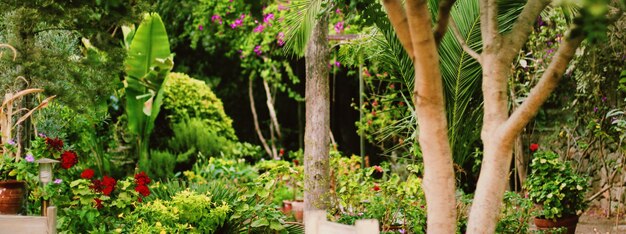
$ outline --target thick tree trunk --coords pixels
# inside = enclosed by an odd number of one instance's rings
[[[483,67],[483,92],[485,96],[485,113],[482,137],[484,145],[484,155],[479,179],[468,223],[468,233],[493,233],[495,228],[509,174],[510,164],[512,156],[512,148],[515,138],[535,115],[557,86],[570,61],[574,55],[577,48],[583,40],[582,35],[571,38],[567,38],[561,45],[537,85],[533,88],[525,101],[509,117],[507,111],[501,102],[506,102],[506,82],[510,61],[498,56],[492,56],[487,49],[484,56],[487,66]],[[501,92],[503,86],[505,91]]]
[[[427,224],[429,233],[454,233],[456,229],[455,178],[453,168],[452,155],[448,138],[448,130],[443,86],[439,64],[439,58],[436,45],[436,41],[432,33],[430,16],[426,1],[419,0],[415,1],[407,1],[407,10],[409,30],[411,34],[411,41],[414,55],[415,81],[413,95],[419,128],[419,142],[424,162],[424,177],[423,184],[428,212]]]
[[[306,115],[304,142],[304,194],[305,210],[318,209],[326,209],[328,204],[329,180],[329,142],[330,120],[329,83],[329,69],[327,65],[329,60],[329,48],[327,40],[328,28],[328,16],[323,16],[318,19],[313,28],[311,36],[307,45],[305,57],[306,61],[306,74],[305,93]]]

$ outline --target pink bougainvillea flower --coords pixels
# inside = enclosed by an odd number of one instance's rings
[[[287,10],[289,10],[289,7],[281,5],[280,3],[277,8],[278,11]]]
[[[538,150],[539,146],[540,145],[536,143],[532,143],[529,148],[530,148],[531,153],[532,152],[536,152]]]
[[[340,67],[341,65],[342,64],[338,61],[335,61],[334,65],[337,67]]]
[[[222,24],[222,20],[221,16],[217,15],[213,15],[211,18],[212,22],[216,22],[216,21],[220,24]]]
[[[285,43],[284,39],[285,35],[283,32],[279,32],[277,36],[277,42],[279,46],[283,46]]]
[[[273,13],[269,13],[265,15],[264,14],[263,21],[264,23],[268,23],[272,20],[274,19],[274,15]]]
[[[259,45],[255,46],[254,51],[259,57],[262,53],[261,47],[262,46]]]
[[[265,26],[263,24],[259,24],[258,26],[254,28],[253,32],[258,33],[260,33],[264,30]]]
[[[198,25],[198,30],[202,31],[203,29],[203,25]]]
[[[344,22],[342,21],[337,22],[334,26],[334,29],[337,34],[341,33],[342,31],[343,33],[344,27]]]

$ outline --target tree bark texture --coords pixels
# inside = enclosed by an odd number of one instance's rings
[[[329,60],[329,48],[328,41],[326,40],[328,32],[328,16],[324,15],[315,22],[305,53],[306,67],[305,99],[306,111],[305,116],[304,155],[304,194],[305,210],[318,209],[326,209],[328,204],[328,195],[330,182],[329,161],[330,106],[329,89],[329,69],[327,65]]]
[[[419,128],[419,140],[425,167],[423,183],[426,198],[428,215],[427,224],[429,233],[454,233],[456,229],[455,181],[451,151],[448,138],[448,130],[442,79],[440,70],[436,39],[432,32],[430,15],[426,0],[407,0],[405,10],[402,7],[400,0],[384,0],[383,4],[389,13],[389,17],[399,38],[408,54],[413,60],[415,71],[415,81],[413,96]],[[448,19],[438,19],[443,22]],[[450,14],[442,14],[446,16]]]
[[[508,110],[504,109],[505,118],[503,119],[498,106],[502,100],[500,95],[505,95],[505,101],[507,93],[499,93],[500,88],[506,85],[506,78],[509,74],[508,69],[513,60],[498,64],[496,61],[486,62],[483,68],[483,90],[485,97],[485,120],[482,135],[484,147],[484,155],[480,174],[468,223],[468,233],[493,233],[495,228],[509,174],[513,145],[516,137],[536,114],[541,106],[556,88],[562,76],[584,37],[579,36],[572,38],[568,38],[562,42],[551,62],[538,83],[532,90],[524,102],[508,117]],[[504,61],[497,55],[506,56],[506,52],[499,54],[495,53],[493,57]],[[500,82],[492,82],[496,79]]]

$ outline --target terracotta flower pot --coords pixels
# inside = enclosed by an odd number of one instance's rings
[[[567,234],[575,234],[576,227],[580,216],[574,215],[570,216],[556,219],[556,220],[549,219],[535,218],[534,221],[535,225],[536,225],[538,230],[548,230],[558,228],[567,228]]]
[[[0,214],[18,214],[22,206],[22,202],[24,198],[26,191],[26,187],[24,181],[9,180],[4,181],[0,181]]]
[[[291,214],[292,210],[292,201],[290,200],[283,200],[283,207],[281,207],[281,212],[286,215],[287,215]]]
[[[292,211],[295,217],[296,221],[301,222],[303,222],[303,215],[304,207],[304,203],[302,200],[299,200],[295,201],[291,201]]]

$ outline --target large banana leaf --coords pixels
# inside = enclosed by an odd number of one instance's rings
[[[154,122],[159,113],[163,97],[162,84],[166,81],[167,75],[172,68],[173,64],[167,34],[163,23],[159,15],[155,13],[145,15],[143,21],[137,29],[133,36],[129,47],[128,56],[125,62],[125,70],[127,75],[125,80],[126,102],[126,111],[128,118],[128,124],[131,131],[139,137],[138,143],[142,160],[147,159],[148,140],[154,126]]]
[[[148,106],[162,84],[165,77],[159,76],[147,76],[156,64],[158,59],[164,59],[170,57],[170,51],[169,44],[164,24],[158,14],[153,13],[144,15],[144,19],[138,28],[134,36],[128,52],[128,56],[125,62],[126,80],[126,94],[128,122],[131,131],[137,134],[142,135],[145,131],[145,123],[149,116],[144,111],[144,106]]]

